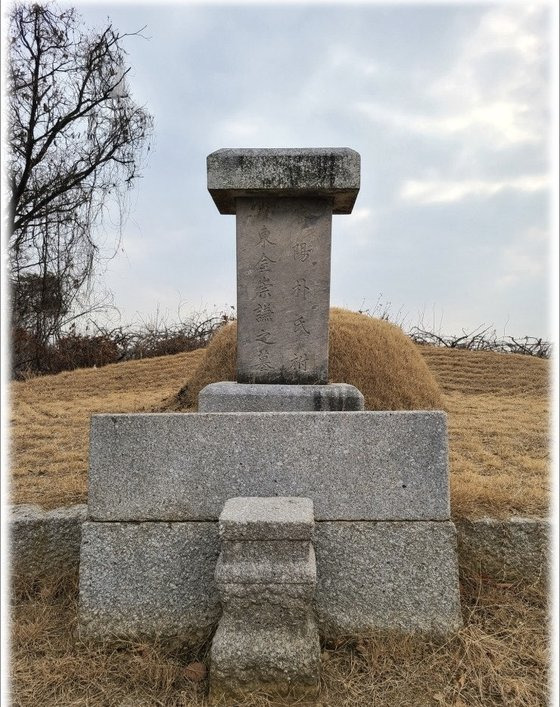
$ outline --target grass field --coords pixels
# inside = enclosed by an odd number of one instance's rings
[[[375,635],[367,639],[323,644],[321,684],[315,707],[544,707],[548,702],[548,628],[546,602],[541,588],[493,581],[489,578],[461,577],[461,587],[464,627],[447,640]],[[108,643],[99,645],[78,639],[77,633],[76,576],[19,589],[13,611],[12,665],[14,705],[18,707],[200,707],[207,704],[207,680],[193,681],[188,667],[194,660],[208,664],[208,643],[187,651],[184,646],[153,643]],[[242,703],[246,707],[281,706],[286,701],[255,696]]]
[[[547,515],[549,503],[549,361],[528,356],[424,347],[417,347],[441,387],[449,426],[452,514],[458,516]],[[12,481],[11,498],[14,503],[36,503],[45,508],[86,502],[89,419],[92,413],[150,411],[177,392],[195,373],[205,354],[202,349],[194,352],[112,365],[97,369],[84,369],[12,383],[10,406],[12,423],[11,454]]]
[[[315,707],[543,707],[548,704],[549,637],[547,599],[542,584],[510,583],[461,572],[461,593],[464,627],[447,640],[375,635],[367,639],[323,644],[321,683]],[[454,516],[546,515],[549,501],[549,362],[527,356],[417,347],[439,387],[449,423],[452,511]],[[13,595],[11,662],[13,707],[202,707],[207,704],[207,679],[193,680],[192,661],[208,665],[208,643],[193,648],[156,642],[96,644],[81,640],[77,633],[77,576],[16,584]],[[96,412],[136,412],[162,409],[205,363],[204,350],[38,378],[11,384],[12,441],[11,455],[13,503],[36,503],[46,508],[85,501],[89,419]],[[286,701],[254,695],[242,704],[247,707],[281,706]]]

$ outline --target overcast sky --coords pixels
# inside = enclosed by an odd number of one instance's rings
[[[132,196],[130,217],[123,231],[122,250],[109,265],[105,278],[124,322],[153,316],[157,308],[172,321],[181,303],[183,316],[192,310],[235,305],[235,216],[220,216],[206,188],[206,155],[222,147],[352,147],[362,155],[362,185],[352,215],[333,217],[331,304],[356,309],[390,302],[393,315],[412,327],[423,317],[425,326],[450,334],[494,324],[499,334],[552,336],[550,311],[552,270],[550,141],[551,107],[551,4],[510,3],[504,4],[399,5],[297,4],[77,4],[88,25],[101,27],[108,16],[121,32],[132,32],[146,25],[145,37],[125,40],[131,67],[129,87],[133,95],[155,118],[155,137],[143,178]]]

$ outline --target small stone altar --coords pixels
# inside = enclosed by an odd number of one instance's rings
[[[190,642],[215,633],[211,654],[211,694],[224,695],[260,687],[303,694],[316,687],[319,663],[317,637],[363,636],[378,630],[446,634],[461,626],[455,528],[450,519],[446,414],[440,411],[365,411],[362,393],[346,383],[328,384],[328,325],[330,274],[331,215],[351,212],[359,187],[359,155],[351,149],[219,150],[208,157],[208,189],[221,213],[237,215],[238,342],[237,381],[212,383],[199,393],[199,413],[98,415],[92,417],[89,477],[88,516],[82,532],[80,579],[80,623],[82,634],[100,638],[176,637]],[[283,651],[260,651],[268,631],[282,637]],[[294,602],[276,601],[283,593]],[[291,518],[290,503],[299,511]]]

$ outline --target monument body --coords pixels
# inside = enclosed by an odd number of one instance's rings
[[[236,214],[238,339],[237,344],[237,381],[241,383],[328,384],[328,322],[329,312],[332,214],[350,214],[360,186],[360,156],[355,151],[345,148],[334,149],[223,149],[208,156],[208,188],[221,214]]]
[[[220,150],[208,156],[208,188],[221,214],[236,214],[238,305],[237,381],[212,383],[200,392],[198,414],[98,415],[91,422],[88,518],[82,529],[80,580],[80,620],[82,633],[98,638],[172,636],[191,642],[215,631],[211,653],[211,696],[235,699],[246,690],[264,689],[307,697],[316,690],[319,671],[319,634],[328,638],[363,636],[378,630],[446,634],[461,626],[455,528],[450,519],[446,413],[439,411],[365,411],[362,393],[349,384],[328,384],[328,326],[332,214],[350,214],[359,188],[359,155],[351,149]]]

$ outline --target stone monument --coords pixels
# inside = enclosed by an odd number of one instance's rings
[[[352,149],[221,149],[209,155],[207,161],[208,189],[221,214],[236,214],[237,288],[237,383],[214,384],[200,393],[199,412],[294,410],[363,410],[363,396],[352,385],[328,385],[328,328],[330,293],[331,230],[332,214],[350,214],[360,187],[360,155]]]
[[[98,415],[92,417],[87,520],[82,529],[80,580],[80,622],[82,634],[100,638],[170,636],[193,642],[215,631],[211,654],[211,694],[217,697],[260,687],[306,694],[316,686],[318,670],[317,633],[329,638],[366,635],[376,630],[446,634],[461,626],[455,529],[450,519],[446,414],[440,411],[364,412],[361,392],[346,384],[328,384],[328,326],[331,214],[350,212],[359,187],[359,155],[350,149],[219,150],[208,157],[208,188],[221,213],[236,214],[238,265],[238,381],[212,384],[199,393],[199,413]],[[279,644],[265,636],[283,636]]]

